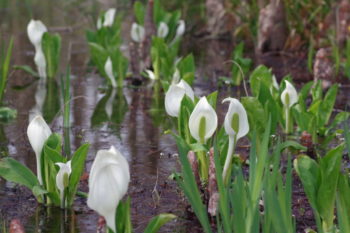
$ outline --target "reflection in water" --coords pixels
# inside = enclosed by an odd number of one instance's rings
[[[169,121],[170,117],[166,114],[164,106],[164,101],[165,95],[162,90],[161,85],[159,81],[154,83],[153,87],[153,91],[149,90],[152,94],[151,105],[148,111],[150,116],[151,116],[153,125],[157,127],[160,127],[165,130],[170,129],[172,128],[170,124],[171,122]]]
[[[32,226],[30,229],[26,229],[26,233],[48,232],[53,233],[74,233],[79,232],[76,222],[76,215],[74,210],[63,210],[59,208],[55,207],[50,207],[46,208],[41,206],[38,206],[35,212],[35,215],[30,218],[28,226]]]
[[[29,117],[29,122],[37,115],[42,115],[48,124],[50,124],[60,110],[60,100],[59,89],[56,80],[52,79],[50,79],[40,78],[38,82],[38,83],[35,95],[35,101],[36,103],[34,107],[30,110]]]
[[[13,64],[34,66],[33,61],[33,48],[30,44],[26,34],[26,26],[31,18],[40,19],[48,26],[49,31],[59,32],[62,37],[62,52],[61,67],[66,67],[69,59],[76,78],[72,80],[72,99],[71,116],[72,128],[63,130],[65,142],[73,142],[65,147],[65,154],[69,154],[86,141],[91,143],[85,171],[88,172],[97,150],[107,148],[111,145],[120,148],[129,161],[132,179],[129,189],[129,193],[132,198],[132,220],[135,225],[135,232],[143,232],[145,223],[149,221],[151,217],[162,212],[182,212],[184,208],[179,207],[179,198],[173,185],[169,188],[162,188],[169,174],[176,169],[176,161],[166,157],[160,158],[160,153],[172,153],[176,150],[171,136],[161,134],[167,123],[163,108],[163,94],[160,90],[160,84],[155,84],[154,91],[145,88],[135,89],[109,89],[97,103],[98,93],[97,87],[101,84],[101,78],[85,71],[88,51],[85,42],[85,29],[95,24],[99,9],[111,6],[120,6],[128,1],[102,0],[107,5],[100,5],[101,1],[93,0],[46,1],[42,0],[6,0],[5,7],[0,9],[0,30],[6,38],[10,35],[15,36],[13,59]],[[27,233],[36,232],[75,232],[88,233],[96,232],[97,214],[87,208],[84,199],[77,198],[74,205],[75,213],[71,212],[66,215],[59,209],[52,209],[48,212],[44,207],[36,209],[37,203],[28,190],[20,188],[8,182],[3,184],[0,179],[0,212],[5,213],[3,216],[8,224],[13,217],[20,219],[24,225]],[[7,92],[5,98],[9,106],[18,110],[18,117],[16,121],[3,126],[9,143],[5,143],[10,150],[11,156],[27,166],[35,173],[36,165],[35,156],[28,142],[26,131],[28,120],[38,113],[44,115],[47,122],[52,121],[60,108],[60,95],[57,83],[43,80],[38,80],[36,85],[30,85],[26,88],[19,91],[10,88]],[[31,78],[17,71],[9,80],[9,86],[25,86]],[[160,192],[160,203],[155,209],[152,194],[155,184],[160,184],[156,187]],[[123,25],[124,38],[129,38],[130,21]],[[173,232],[178,229],[182,222],[174,226],[163,228],[161,232]],[[61,132],[61,121],[53,121],[59,124],[51,124],[52,131]],[[87,193],[87,182],[83,181],[78,188]],[[0,125],[0,140],[6,140],[2,136]],[[93,11],[95,16],[90,16]],[[162,125],[163,129],[157,128]]]
[[[101,125],[106,122],[110,122],[110,128],[118,129],[120,125],[123,121],[125,114],[128,110],[128,104],[124,95],[122,88],[109,88],[107,92],[97,104],[91,118],[91,126],[96,127]]]
[[[45,101],[47,89],[46,88],[46,79],[42,78],[43,79],[39,79],[36,90],[35,95],[35,106],[30,110],[29,115],[29,121],[27,122],[31,122],[31,120],[37,115],[42,115],[44,102]]]
[[[43,116],[45,120],[49,123],[51,123],[56,116],[60,109],[60,95],[59,88],[56,81],[57,80],[51,79],[47,81],[47,94],[44,102],[43,109]]]
[[[8,145],[8,138],[7,140],[6,134],[4,130],[4,125],[2,124],[0,124],[0,158],[6,156],[10,155],[9,154]]]

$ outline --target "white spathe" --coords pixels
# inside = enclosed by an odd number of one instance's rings
[[[27,32],[29,39],[33,45],[37,48],[39,46],[41,46],[42,38],[43,34],[48,31],[47,30],[46,26],[39,20],[35,20],[31,19],[27,27]]]
[[[42,48],[42,40],[43,34],[48,31],[47,30],[46,26],[39,20],[34,20],[32,19],[29,23],[27,27],[27,32],[29,39],[34,46],[36,51],[35,54],[34,61],[37,67],[39,75],[42,78],[46,78],[46,61]]]
[[[205,126],[204,135],[204,143],[213,135],[217,127],[218,123],[217,115],[214,109],[208,102],[206,97],[204,95],[199,101],[192,112],[189,119],[189,127],[191,135],[198,141],[201,141],[200,134],[199,136],[201,118],[202,119],[204,116],[206,122]]]
[[[176,30],[176,36],[174,37],[178,38],[182,36],[185,32],[185,21],[183,20],[179,20],[178,26]]]
[[[144,27],[134,22],[132,25],[131,32],[131,36],[132,40],[138,43],[142,42],[144,39],[145,35],[145,31]]]
[[[226,114],[224,122],[224,126],[226,133],[230,136],[236,137],[236,141],[237,140],[245,136],[249,131],[249,126],[248,119],[246,111],[244,107],[240,102],[240,101],[234,98],[228,97],[223,100],[223,103],[228,102],[230,103],[228,110]],[[238,115],[239,122],[238,127],[238,132],[235,131],[232,127],[232,121],[234,114]]]
[[[41,47],[37,49],[35,54],[34,61],[37,67],[39,75],[39,77],[44,78],[46,77],[46,61],[45,56]]]
[[[51,130],[45,121],[42,117],[42,116],[39,115],[33,118],[33,119],[28,126],[27,131],[27,135],[30,143],[36,155],[37,169],[37,175],[39,182],[42,186],[43,183],[42,180],[40,161],[41,161],[41,155],[43,147],[45,142],[49,137],[52,133]]]
[[[109,119],[111,119],[113,112],[113,105],[117,91],[117,90],[118,89],[114,88],[113,87],[112,92],[106,103],[105,107],[105,111]]]
[[[115,225],[115,219],[116,209],[119,202],[127,192],[128,186],[130,179],[129,166],[127,161],[120,152],[113,147],[109,150],[99,150],[93,163],[91,169],[89,179],[89,193],[87,203],[89,207],[97,212],[104,217],[109,228],[116,232]]]
[[[285,107],[289,108],[293,105],[298,101],[298,96],[297,92],[295,88],[289,81],[285,80],[286,87],[285,88],[281,95],[281,100],[284,106],[287,106]],[[289,101],[287,101],[287,93],[289,97]]]
[[[104,67],[106,73],[108,77],[111,82],[111,84],[113,88],[117,87],[116,81],[113,74],[113,69],[112,60],[108,57]]]
[[[279,84],[278,83],[275,75],[273,75],[272,78],[272,86],[277,90],[279,90]]]
[[[178,83],[181,77],[180,76],[180,72],[178,68],[176,68],[172,78],[172,83]]]
[[[116,10],[115,8],[111,8],[109,9],[108,9],[104,15],[104,19],[103,26],[106,27],[111,27],[113,25],[115,16]]]
[[[157,79],[156,78],[154,72],[148,69],[145,70],[145,71],[150,79],[153,80]]]
[[[228,110],[225,117],[224,124],[225,131],[229,138],[229,145],[225,162],[223,172],[224,181],[227,175],[229,169],[232,163],[232,159],[236,142],[241,138],[245,136],[249,131],[249,124],[247,115],[246,111],[244,107],[240,102],[240,101],[234,98],[229,97],[225,99],[224,98],[223,103],[228,102],[230,103]],[[234,130],[232,122],[235,114],[236,114],[238,122],[236,122],[238,128]]]
[[[60,195],[61,203],[63,203],[64,195],[64,191],[68,183],[65,184],[65,175],[68,179],[72,171],[71,168],[71,161],[69,161],[65,163],[57,163],[55,164],[59,166],[59,170],[56,176],[56,185],[60,192]]]
[[[178,117],[181,105],[181,102],[185,94],[186,95],[193,101],[194,101],[194,93],[191,87],[186,81],[182,80],[180,80],[180,82],[176,84],[171,84],[165,96],[165,107],[167,114],[174,117]]]
[[[168,34],[169,33],[169,29],[168,25],[164,22],[160,22],[157,32],[157,36],[161,38],[165,38]]]

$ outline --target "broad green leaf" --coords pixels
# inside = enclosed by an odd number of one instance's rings
[[[102,76],[107,77],[105,72],[104,67],[108,57],[108,51],[107,51],[100,45],[96,43],[89,43],[90,53],[92,62],[97,66],[99,72]]]
[[[45,32],[42,39],[42,46],[44,54],[45,54],[47,75],[50,78],[54,78],[56,74],[59,67],[60,58],[61,44],[61,37],[57,34],[51,34],[47,32]]]
[[[320,107],[319,115],[320,119],[319,126],[323,126],[327,124],[328,124],[328,122],[332,113],[336,99],[337,94],[338,90],[338,85],[336,84],[334,84],[328,91],[325,96]]]
[[[262,135],[266,126],[266,121],[267,121],[265,112],[263,107],[259,101],[256,97],[244,97],[240,99],[242,103],[247,112],[249,124],[251,129],[255,129],[259,135]],[[253,131],[254,130],[250,130],[250,136]]]
[[[190,86],[192,86],[195,78],[195,66],[194,57],[191,53],[184,58],[177,64],[177,67],[179,70],[181,78],[187,82]]]
[[[301,156],[294,160],[294,167],[296,171],[302,182],[305,192],[312,207],[317,210],[317,200],[318,190],[320,182],[321,177],[320,176],[320,169],[318,164],[312,159],[305,155],[301,155]]]
[[[135,17],[138,24],[143,25],[144,25],[145,11],[145,7],[140,1],[136,1],[134,4],[133,8]]]
[[[270,87],[272,83],[272,75],[271,70],[266,67],[266,66],[261,65],[257,67],[256,66],[255,70],[251,73],[249,81],[250,81],[251,89],[252,93],[254,97],[258,97],[259,96],[260,88],[261,83],[265,83],[267,87]]]
[[[349,200],[350,194],[350,186],[349,179],[348,175],[340,174],[338,184],[337,206],[338,225],[340,230],[340,233],[345,233],[350,232],[350,198]]]
[[[81,146],[80,146],[74,154],[71,161],[72,171],[69,181],[69,189],[68,204],[70,205],[73,203],[78,184],[78,183],[83,172],[86,158],[89,148],[90,144],[85,144]]]
[[[49,192],[41,187],[42,186],[37,185],[32,188],[32,192],[34,196],[38,197],[44,194],[46,194]]]
[[[129,196],[125,202],[119,202],[116,213],[116,232],[131,233],[133,232],[131,221],[130,210],[130,198]]]
[[[153,218],[152,219],[149,223],[144,231],[144,233],[157,233],[162,226],[168,222],[176,218],[176,216],[172,214],[161,214]]]
[[[345,145],[341,145],[331,150],[320,160],[321,182],[317,194],[317,204],[320,215],[327,223],[329,228],[333,222],[335,200],[339,174],[341,166],[341,161],[342,153]]]
[[[37,178],[32,171],[27,168],[27,167],[15,160],[11,158],[4,158],[0,160],[0,176],[7,180],[18,184],[23,185],[32,190],[35,186],[39,186],[39,182]]]

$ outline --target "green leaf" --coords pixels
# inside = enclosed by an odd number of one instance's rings
[[[153,218],[152,219],[147,226],[144,232],[145,233],[154,233],[158,232],[161,227],[168,222],[176,218],[176,216],[172,214],[161,214]]]
[[[180,137],[175,135],[175,138],[179,152],[179,156],[182,167],[182,179],[179,177],[175,177],[178,184],[183,191],[185,195],[190,203],[197,217],[203,228],[204,232],[208,233],[212,232],[207,213],[207,211],[203,203],[191,167],[187,158],[187,154],[189,150],[189,148],[185,141]]]
[[[241,98],[242,105],[243,105],[247,112],[249,124],[251,129],[254,129],[249,132],[250,136],[255,128],[257,134],[262,135],[265,129],[266,125],[266,120],[267,122],[266,115],[264,109],[262,105],[256,97],[245,97]]]
[[[350,194],[350,186],[349,179],[348,175],[340,174],[338,184],[337,206],[338,225],[341,233],[343,233],[350,232],[350,198],[349,200]]]
[[[259,96],[260,88],[261,83],[263,83],[268,87],[270,87],[272,84],[272,75],[271,70],[266,67],[266,66],[261,65],[257,67],[256,67],[254,71],[251,73],[250,77],[249,81],[250,79],[251,90],[254,97],[258,97]]]
[[[130,198],[129,196],[125,202],[119,202],[116,213],[116,232],[131,233],[132,233],[132,228],[130,212]]]
[[[17,117],[17,110],[9,108],[10,107],[0,107],[0,122],[5,123],[9,122]]]
[[[331,227],[333,224],[335,199],[336,197],[336,192],[341,164],[342,153],[345,145],[341,145],[331,150],[320,160],[321,181],[320,185],[318,189],[317,198],[317,202],[318,210],[322,219],[326,222],[328,227]]]
[[[0,176],[7,180],[27,187],[32,190],[35,186],[39,186],[39,182],[37,178],[32,171],[27,168],[27,167],[15,160],[11,158],[4,158],[0,160]]]
[[[0,103],[3,99],[4,93],[5,91],[8,78],[9,69],[13,46],[13,37],[11,37],[10,43],[9,43],[6,55],[4,60],[2,64],[0,64],[0,72],[1,70],[0,77]]]
[[[195,78],[195,64],[194,57],[191,53],[184,58],[177,64],[177,67],[179,70],[181,78],[187,82],[190,86],[192,86]]]
[[[46,194],[49,192],[41,187],[42,186],[37,185],[32,188],[32,192],[34,196],[38,197],[44,194]]]
[[[288,147],[298,150],[305,151],[308,149],[304,146],[303,146],[297,142],[295,141],[287,141],[283,143],[279,146],[281,146],[281,150],[288,148],[290,148]]]
[[[46,61],[46,65],[47,75],[50,78],[54,78],[56,74],[59,67],[60,58],[61,44],[61,37],[57,34],[51,34],[47,32],[45,32],[42,39],[42,46]]]
[[[325,96],[320,106],[319,113],[320,120],[319,125],[319,126],[323,126],[327,124],[333,111],[334,105],[335,103],[338,90],[338,85],[336,84],[334,84],[328,91]]]
[[[31,66],[25,65],[17,65],[13,66],[13,68],[18,70],[22,70],[34,77],[36,78],[40,78],[39,74],[30,67]]]
[[[133,9],[134,9],[134,13],[137,23],[141,25],[144,25],[145,11],[145,7],[140,1],[136,1],[134,4]]]
[[[89,43],[90,53],[92,62],[97,66],[99,72],[102,76],[107,77],[106,73],[105,72],[104,67],[108,57],[108,53],[105,48],[104,48],[100,45],[96,43]]]
[[[216,109],[217,103],[217,101],[218,91],[214,91],[216,92],[213,92],[207,96],[207,100],[210,105],[215,109]]]
[[[72,171],[69,181],[69,189],[67,198],[69,207],[72,203],[73,203],[78,184],[78,183],[83,172],[86,158],[89,148],[90,144],[85,144],[78,148],[78,149],[74,154],[71,161]]]
[[[312,159],[305,155],[301,155],[301,156],[294,160],[294,166],[298,175],[299,176],[301,180],[306,194],[312,207],[316,210],[317,210],[317,191],[319,186],[320,180],[320,169],[318,164]]]
[[[208,150],[203,144],[199,143],[193,143],[195,144],[190,144],[190,147],[193,152],[198,152],[203,151],[207,152]]]

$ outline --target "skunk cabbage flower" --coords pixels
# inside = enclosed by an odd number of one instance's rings
[[[224,127],[226,132],[229,137],[229,146],[223,172],[223,177],[225,178],[230,167],[234,150],[235,145],[238,140],[246,135],[249,131],[249,125],[246,111],[242,104],[238,100],[230,97],[223,100],[223,102],[230,102],[229,108],[224,121]]]
[[[29,39],[34,46],[36,51],[34,59],[34,61],[37,67],[39,75],[42,79],[46,77],[46,62],[44,54],[42,50],[42,40],[43,34],[48,31],[47,30],[46,26],[39,20],[31,20],[28,25],[27,28],[27,32]]]
[[[131,36],[132,40],[138,43],[142,42],[144,39],[145,35],[145,31],[144,27],[134,22],[132,25],[131,32]]]
[[[180,72],[176,67],[176,69],[173,75],[172,79],[172,83],[178,83],[180,79]]]
[[[28,126],[27,131],[27,135],[29,139],[29,141],[36,155],[37,169],[37,176],[40,184],[43,184],[42,179],[40,162],[41,160],[41,155],[43,147],[45,142],[49,137],[52,133],[49,127],[43,118],[39,115],[33,118],[33,119]]]
[[[47,32],[47,29],[45,25],[39,20],[34,20],[32,19],[29,23],[27,27],[27,32],[29,39],[31,42],[35,47],[36,48],[40,46],[41,48],[42,37],[45,32]]]
[[[113,72],[112,62],[110,58],[111,57],[108,57],[104,67],[106,73],[111,82],[112,87],[115,88],[117,86],[116,81],[114,77]]]
[[[217,127],[218,122],[217,115],[214,109],[208,102],[206,97],[204,96],[198,102],[190,116],[189,121],[189,127],[191,135],[199,142],[204,144],[214,133]]]
[[[119,202],[127,192],[129,181],[130,181],[129,166],[127,161],[120,152],[113,147],[109,150],[99,150],[93,163],[91,169],[89,179],[89,193],[87,203],[89,207],[97,212],[106,219],[107,226],[115,232],[116,232],[115,223],[115,216],[117,207]]]
[[[148,69],[145,70],[145,71],[150,79],[153,80],[157,79],[156,78],[154,72]]]
[[[56,185],[60,192],[61,205],[63,205],[64,202],[64,191],[67,186],[68,188],[69,182],[69,177],[72,171],[71,168],[71,161],[66,162],[68,163],[57,163],[55,164],[59,166],[59,170],[56,176]],[[65,206],[61,206],[63,207]]]
[[[168,25],[164,22],[160,22],[157,32],[157,36],[161,38],[165,38],[168,35],[169,31]]]
[[[104,15],[104,19],[103,26],[106,27],[111,27],[113,25],[115,16],[116,10],[115,8],[111,8],[109,9],[108,9]]]
[[[171,84],[165,96],[165,107],[167,114],[174,117],[178,117],[181,105],[181,102],[185,94],[186,95],[193,101],[194,101],[194,93],[191,87],[186,81],[182,80],[177,84]]]
[[[185,32],[185,21],[183,20],[179,20],[179,21],[178,25],[179,24],[176,30],[176,36],[174,37],[178,38],[182,36]]]
[[[292,84],[289,81],[285,80],[286,86],[284,90],[281,95],[281,100],[284,106],[285,116],[285,122],[286,124],[285,129],[285,133],[287,133],[287,134],[291,132],[293,126],[292,125],[290,117],[290,107],[294,105],[298,100],[298,95],[296,90]]]
[[[293,105],[298,101],[298,95],[296,90],[292,84],[289,81],[285,80],[286,86],[284,90],[281,95],[281,100],[283,104],[285,107],[289,108]]]
[[[276,77],[274,74],[272,77],[272,85],[275,89],[279,90],[279,85],[276,79]]]
[[[100,29],[102,26],[102,19],[100,16],[97,21],[97,29]]]
[[[223,103],[228,102],[230,102],[229,108],[227,113],[225,117],[224,125],[226,133],[230,136],[235,137],[236,137],[236,141],[237,140],[245,136],[249,131],[249,127],[247,115],[246,111],[242,104],[237,99],[228,97],[230,98],[223,99]]]

